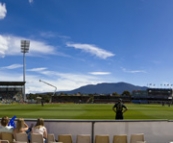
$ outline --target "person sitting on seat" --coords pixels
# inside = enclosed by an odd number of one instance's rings
[[[38,118],[36,124],[32,129],[32,132],[30,133],[34,133],[41,134],[43,137],[44,142],[46,142],[47,136],[47,130],[45,126],[44,127],[44,122],[43,118]]]
[[[16,134],[19,133],[26,133],[27,129],[28,131],[28,126],[25,122],[23,118],[19,118],[17,121],[16,127],[13,131],[14,138],[16,139]]]
[[[11,132],[12,134],[13,130],[13,127],[12,126],[8,126],[9,121],[10,121],[8,117],[7,116],[3,116],[5,117],[2,117],[1,121],[0,132]]]

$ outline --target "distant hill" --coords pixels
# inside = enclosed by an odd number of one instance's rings
[[[77,93],[79,92],[85,94],[95,94],[93,93],[102,94],[109,94],[115,92],[119,94],[123,93],[123,91],[128,90],[126,91],[132,92],[134,90],[145,90],[148,88],[144,86],[138,86],[123,82],[119,82],[117,83],[101,83],[94,85],[89,85],[83,86],[79,88],[69,91],[61,91],[61,92],[71,94]],[[60,92],[56,92],[59,93],[60,93]]]

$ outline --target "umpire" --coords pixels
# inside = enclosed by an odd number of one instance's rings
[[[123,119],[123,113],[127,111],[127,107],[122,103],[122,99],[120,97],[118,101],[113,107],[114,108],[112,108],[115,113],[116,113],[115,118],[116,120],[120,120]]]

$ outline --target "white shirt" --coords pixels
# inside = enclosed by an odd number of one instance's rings
[[[45,130],[46,132],[46,127],[42,126],[40,128],[36,127],[33,127],[32,129],[32,133],[35,133],[42,134],[43,137],[44,135]]]
[[[11,126],[0,126],[0,132],[13,132],[13,127]]]

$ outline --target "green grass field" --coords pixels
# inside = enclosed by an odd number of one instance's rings
[[[15,115],[19,118],[37,118],[41,117],[45,119],[78,119],[105,120],[103,119],[110,120],[114,120],[115,113],[113,112],[112,108],[113,104],[45,104],[43,107],[39,104],[15,104],[7,105],[1,104],[0,107],[0,117],[4,116],[8,116],[11,117]],[[128,120],[129,119],[168,119],[172,120],[173,118],[173,106],[168,107],[167,105],[163,106],[162,106],[158,104],[126,104],[127,108],[128,106],[128,111],[124,114],[124,118]]]

